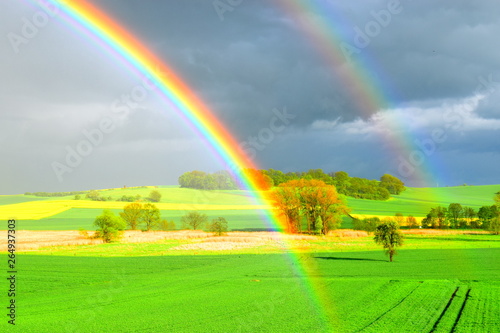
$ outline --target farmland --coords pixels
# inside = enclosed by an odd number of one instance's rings
[[[295,271],[288,261],[289,255],[285,253],[157,256],[134,257],[131,250],[129,256],[113,257],[91,257],[24,254],[19,292],[19,328],[24,332],[52,332],[55,325],[69,331],[79,326],[83,332],[119,331],[125,327],[130,331],[217,332],[231,331],[252,332],[297,332],[301,331],[328,332],[332,329],[339,332],[424,331],[449,332],[452,326],[459,332],[477,331],[494,332],[500,329],[498,320],[500,292],[498,277],[500,249],[463,249],[458,252],[452,249],[402,250],[395,263],[388,263],[381,251],[302,253],[297,261],[316,265],[314,277],[307,277]],[[323,286],[320,290],[329,307],[331,321],[325,320],[312,295],[303,287],[309,283],[315,285],[319,280]],[[111,245],[107,250],[110,255],[114,251]]]
[[[2,218],[18,215],[18,277],[16,329],[20,332],[54,332],[54,327],[63,332],[159,331],[172,332],[496,332],[500,330],[500,238],[485,231],[471,230],[403,230],[406,242],[391,264],[380,247],[373,242],[373,234],[345,229],[331,231],[327,236],[291,235],[265,231],[269,229],[262,216],[264,207],[258,206],[244,191],[220,191],[208,192],[161,186],[162,200],[157,204],[163,217],[180,225],[180,217],[188,210],[198,209],[211,217],[225,216],[232,232],[220,237],[201,231],[127,231],[119,243],[104,244],[99,240],[85,238],[77,229],[93,230],[92,222],[106,207],[118,213],[126,203],[114,200],[106,201],[75,200],[71,197],[46,198],[20,195],[0,197],[0,214]],[[457,202],[476,208],[491,204],[493,194],[500,186],[465,187],[422,189],[413,188],[385,202],[348,199],[354,214],[368,216],[390,216],[397,212],[422,216],[432,207]],[[106,196],[139,195],[146,197],[152,188],[106,190]],[[1,294],[0,302],[7,303],[6,293]],[[347,220],[343,227],[350,227]]]

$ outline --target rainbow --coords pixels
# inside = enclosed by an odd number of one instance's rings
[[[242,169],[257,169],[249,157],[245,154],[227,128],[215,117],[213,112],[199,99],[174,71],[147,49],[123,27],[96,7],[83,0],[62,2],[51,0],[52,5],[60,9],[59,15],[76,28],[95,40],[116,57],[124,61],[137,74],[142,78],[146,78],[155,84],[157,90],[169,105],[173,105],[178,113],[209,146],[220,160],[230,166],[235,166],[232,171],[239,181],[247,190],[252,191],[259,202],[269,204],[270,200],[265,191],[259,191],[258,182]],[[299,254],[288,251],[287,259],[293,274],[302,281],[302,290],[309,298],[317,312],[317,317],[323,328],[333,330],[336,318],[335,303],[327,293],[324,279],[314,277],[319,271],[315,260],[301,260]],[[299,0],[281,0],[285,9],[294,17],[299,18],[302,23],[302,29],[318,48],[327,62],[335,66],[343,63],[344,59],[337,46],[341,39],[331,32],[336,30],[325,21],[312,21],[303,14],[311,13],[313,1],[309,2],[310,6]],[[350,93],[358,103],[360,109],[367,113],[378,109],[385,103],[382,95],[375,84],[367,84],[371,81],[364,71],[351,67],[341,71],[342,78],[350,88]],[[270,210],[267,214],[268,224],[274,228],[282,229],[283,225],[274,211]],[[394,150],[409,152],[406,140],[394,140]]]
[[[331,71],[342,80],[343,86],[355,104],[360,115],[368,118],[376,112],[390,108],[398,98],[397,94],[389,83],[389,79],[384,77],[376,61],[375,57],[370,55],[369,47],[364,48],[352,57],[340,46],[345,45],[355,46],[352,40],[352,31],[353,23],[346,21],[339,11],[337,4],[327,1],[288,0],[275,0],[277,7],[293,19],[293,23],[299,27],[299,31],[304,35],[304,40],[308,42],[317,52]],[[414,138],[405,131],[408,121],[401,116],[394,116],[381,118],[385,131],[379,135],[394,158],[394,166],[400,162],[399,157],[408,160],[412,152],[418,151]],[[432,185],[436,183],[433,175],[438,174],[432,170],[431,161],[427,161],[417,166],[409,178],[414,183],[421,187]],[[405,9],[401,3],[401,10]]]

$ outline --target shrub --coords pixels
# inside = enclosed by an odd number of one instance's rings
[[[103,241],[107,243],[118,240],[121,236],[126,226],[124,221],[119,217],[109,210],[103,210],[103,213],[94,220],[94,225],[98,227],[94,237],[103,239]]]
[[[214,233],[215,235],[220,236],[221,236],[227,233],[228,229],[228,224],[225,218],[221,217],[216,217],[218,218],[213,219],[209,226],[209,231]]]

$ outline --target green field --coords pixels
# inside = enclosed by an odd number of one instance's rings
[[[55,326],[62,332],[106,332],[127,331],[194,332],[415,332],[450,332],[453,327],[455,332],[498,332],[500,328],[498,318],[500,314],[500,249],[429,250],[402,250],[395,263],[389,263],[381,251],[355,252],[336,252],[301,254],[298,261],[316,265],[315,276],[305,276],[293,269],[288,254],[264,254],[120,257],[98,257],[27,255],[20,256],[17,330],[24,332],[54,332]],[[307,286],[320,284],[318,291],[326,308],[328,320],[324,317]]]
[[[498,235],[470,233],[418,233],[406,234],[405,244],[393,262],[389,262],[380,247],[373,242],[373,236],[334,236],[299,239],[288,244],[288,250],[270,243],[233,250],[178,250],[179,245],[233,241],[235,237],[202,239],[169,239],[146,243],[125,243],[53,246],[17,254],[16,327],[12,331],[5,318],[0,325],[0,331],[38,332],[347,332],[500,332],[500,239]],[[385,216],[400,212],[405,215],[424,216],[431,207],[457,202],[475,208],[493,203],[492,197],[500,186],[468,186],[447,188],[412,188],[386,202],[348,199],[353,214]],[[103,210],[95,208],[72,208],[58,214],[38,220],[21,220],[17,222],[18,230],[93,230],[93,221]],[[184,204],[241,205],[254,204],[245,191],[223,191],[209,192],[161,186],[162,203]],[[260,211],[253,209],[203,210],[210,218],[224,216],[232,230],[256,231],[269,229]],[[20,195],[0,197],[0,206],[39,200],[57,200],[73,198],[41,198]],[[140,195],[146,197],[152,188],[104,190],[102,196]],[[162,218],[175,221],[178,227],[185,210],[162,210]],[[7,305],[8,280],[3,280],[0,303]],[[344,219],[343,228],[350,228],[349,219]]]
[[[348,204],[352,210],[352,214],[388,216],[392,216],[398,212],[402,213],[406,216],[410,215],[424,217],[431,208],[439,205],[446,206],[454,202],[460,203],[464,206],[470,206],[477,210],[480,206],[493,204],[492,195],[500,190],[500,185],[488,185],[486,186],[468,186],[437,188],[409,188],[399,196],[393,196],[389,201],[377,201],[347,198]],[[179,188],[175,186],[164,186],[158,188],[162,195],[161,203],[184,204],[188,209],[191,204],[230,205],[247,205],[254,204],[252,197],[246,191],[207,191]],[[95,217],[101,213],[103,209],[79,208],[73,208],[59,214],[38,220],[23,220],[18,223],[20,230],[76,230],[80,228],[92,230]],[[227,218],[230,230],[265,230],[271,228],[263,216],[264,212],[256,210],[208,210],[203,212],[207,214],[210,219],[220,216]],[[114,198],[118,198],[124,195],[140,195],[146,198],[153,188],[135,188],[131,189],[123,189],[105,190],[101,192],[102,196],[110,196]],[[74,197],[42,198],[19,195],[17,196],[0,196],[0,206],[34,200],[68,200]],[[185,214],[187,210],[162,210],[162,218],[174,221],[179,229],[181,216]],[[350,220],[345,218],[343,227],[351,227]],[[0,229],[5,230],[6,226],[2,225]],[[116,214],[121,210],[113,210]]]

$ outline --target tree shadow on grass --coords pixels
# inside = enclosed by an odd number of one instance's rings
[[[387,260],[376,259],[362,258],[356,258],[338,257],[313,257],[317,259],[332,260],[339,260],[358,261],[379,261],[386,262]]]

